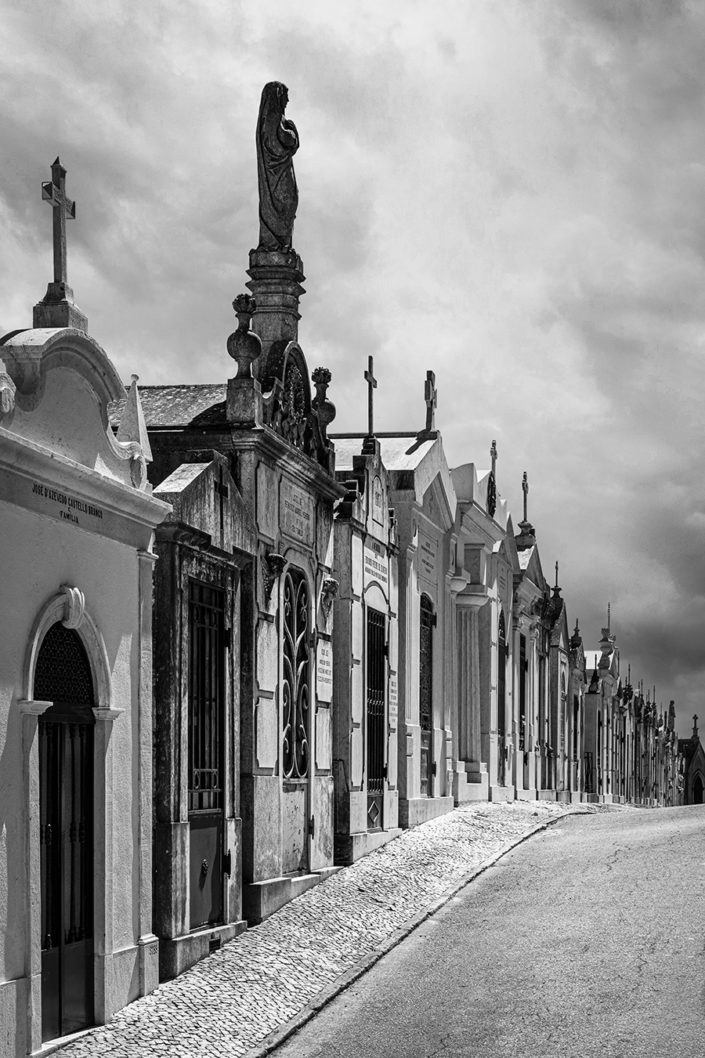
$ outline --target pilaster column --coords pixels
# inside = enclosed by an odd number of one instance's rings
[[[139,807],[139,950],[140,994],[144,995],[156,988],[159,977],[158,941],[152,930],[152,861],[153,815],[152,809],[153,771],[152,625],[153,571],[157,556],[150,551],[139,550],[138,556],[139,651],[138,656],[138,734],[137,795]]]

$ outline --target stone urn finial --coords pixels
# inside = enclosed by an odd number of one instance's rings
[[[238,364],[237,378],[252,378],[252,364],[260,356],[262,349],[260,338],[250,329],[251,319],[256,309],[256,301],[251,295],[241,294],[234,299],[233,306],[238,319],[238,329],[228,337],[227,344],[228,353]]]
[[[312,373],[311,377],[316,389],[316,395],[310,404],[317,414],[323,438],[327,441],[326,432],[328,427],[336,416],[336,407],[327,397],[327,390],[332,377],[330,370],[324,367],[317,367]]]

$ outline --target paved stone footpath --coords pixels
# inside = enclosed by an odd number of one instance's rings
[[[405,832],[401,836],[304,893],[260,925],[247,931],[173,981],[164,983],[154,992],[119,1011],[109,1026],[100,1026],[60,1049],[61,1058],[145,1058],[162,1055],[204,1058],[245,1056],[269,1035],[304,1009],[321,992],[386,943],[390,937],[498,853],[518,842],[534,829],[568,813],[599,811],[596,805],[567,806],[549,802],[518,802],[469,805]]]

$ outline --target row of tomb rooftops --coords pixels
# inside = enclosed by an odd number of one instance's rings
[[[42,184],[42,198],[52,206],[54,275],[44,298],[34,307],[33,322],[35,328],[68,328],[87,333],[87,318],[75,303],[67,277],[66,220],[76,218],[76,204],[66,195],[66,170],[57,157],[51,167],[51,180]],[[399,433],[374,432],[374,392],[377,386],[372,355],[363,374],[368,390],[368,425],[367,434],[336,434],[343,465],[348,465],[359,440],[389,439],[394,447],[393,463],[406,458],[411,466],[421,449],[438,437],[435,421],[437,393],[434,371],[427,371],[424,387],[425,424],[418,432]],[[262,356],[263,342],[251,326],[258,306],[255,296],[240,293],[233,303],[239,326],[227,339],[227,350],[238,366],[233,383],[239,388],[257,386],[256,375],[262,379],[270,397],[273,390],[284,390],[291,377],[278,379],[271,363],[253,374],[253,367]],[[184,423],[221,406],[227,410],[227,386],[219,385],[149,387],[150,426],[170,426],[170,415]],[[278,424],[282,433],[282,420],[290,420],[288,440],[301,447],[311,419],[317,420],[318,440],[328,446],[326,431],[335,416],[335,408],[325,395],[332,376],[329,370],[319,366],[310,375],[317,395],[309,401],[308,422],[296,422],[296,391],[280,393]],[[113,408],[111,417],[119,441],[139,443],[147,461],[151,461],[150,443],[137,385],[137,375],[133,375],[126,399]],[[474,471],[469,497],[506,528],[507,506],[496,493],[497,445],[493,439],[489,453],[491,466],[485,471]],[[667,713],[657,708],[656,688],[644,690],[643,681],[632,687],[630,666],[626,683],[619,682],[616,696],[626,704],[633,701],[635,710],[658,728],[674,729],[674,706],[672,701]],[[603,628],[599,651],[585,652],[586,668],[592,692],[597,691],[600,675],[609,668],[616,637],[610,632],[610,609],[608,604],[607,628]],[[522,478],[523,514],[516,540],[521,565],[525,567],[536,543],[535,531],[528,519],[528,477],[525,471]],[[280,284],[291,284],[291,276],[281,275],[288,270],[301,278],[301,261],[293,251],[282,253],[280,248],[260,248],[250,254],[258,259],[261,268],[263,254],[275,255]],[[14,384],[0,363],[0,399],[5,413],[13,397]],[[273,308],[272,291],[277,281],[268,273],[264,283],[270,316]],[[300,386],[305,365],[301,355],[292,381]],[[557,562],[552,602],[561,604]],[[169,413],[160,415],[160,400],[167,390]],[[570,646],[582,642],[577,622]],[[273,342],[270,351],[274,358],[281,355],[280,343]],[[182,391],[183,407],[174,398],[174,391]],[[259,280],[255,269],[254,286]]]

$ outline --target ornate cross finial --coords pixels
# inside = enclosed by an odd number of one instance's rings
[[[694,724],[693,727],[693,732],[692,737],[697,739],[698,735],[698,729],[697,724],[698,718],[698,714],[694,714],[693,717]]]
[[[435,373],[429,369],[426,374],[426,378],[424,392],[424,397],[426,405],[426,421],[425,432],[429,434],[435,432],[435,410],[437,406],[437,394]]]
[[[87,331],[87,318],[73,301],[73,292],[67,281],[67,259],[66,220],[75,218],[76,212],[75,203],[67,197],[65,190],[66,170],[57,157],[51,168],[52,180],[42,183],[42,198],[52,206],[53,218],[53,243],[54,279],[48,285],[45,297],[34,306],[33,323],[34,328],[53,327],[70,327],[84,331]]]
[[[493,518],[496,510],[497,493],[496,486],[496,473],[497,451],[496,442],[493,438],[490,450],[491,462],[491,470],[488,481],[487,496],[487,510],[489,515]]]
[[[559,563],[557,560],[555,563],[555,586],[557,589],[559,585],[558,582]]]
[[[529,491],[528,476],[526,471],[524,471],[522,480],[523,502],[523,521],[528,523],[528,495]]]
[[[607,631],[610,635],[611,627],[611,605],[608,601],[607,608]]]
[[[373,372],[373,355],[368,356],[368,368],[364,373],[364,377],[368,384],[368,437],[374,437],[374,397],[373,392],[377,387],[378,383]]]
[[[65,188],[66,169],[62,165],[58,156],[51,167],[52,181],[42,182],[42,198],[50,203],[53,209],[53,246],[54,268],[54,284],[67,285],[67,261],[66,222],[67,218],[75,219],[76,213],[75,202],[66,197]]]

